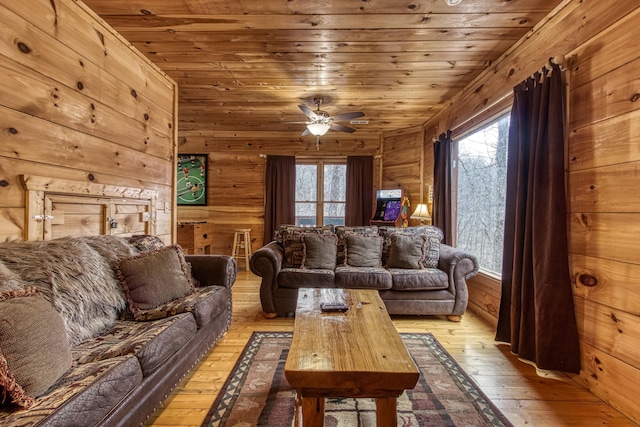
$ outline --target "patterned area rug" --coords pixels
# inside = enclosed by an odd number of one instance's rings
[[[420,371],[420,377],[415,388],[402,394],[397,400],[398,426],[508,426],[512,425],[484,394],[473,381],[451,357],[432,335],[428,334],[400,334],[408,350]],[[201,426],[293,426],[295,390],[291,389],[284,376],[284,366],[291,340],[292,333],[255,332],[252,336],[215,402]],[[375,401],[371,399],[337,399],[325,399],[325,426],[376,426]]]

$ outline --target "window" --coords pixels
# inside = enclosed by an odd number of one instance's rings
[[[502,268],[502,251],[504,228],[504,217],[506,185],[507,146],[510,116],[506,115],[476,131],[456,141],[457,145],[457,191],[456,246],[476,255],[483,270],[500,275]]]
[[[326,225],[330,224],[339,225],[344,225],[346,193],[346,164],[328,163],[321,161],[309,163],[300,163],[296,165],[296,224],[304,226]]]

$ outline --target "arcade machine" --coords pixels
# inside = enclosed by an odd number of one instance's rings
[[[403,197],[401,188],[392,190],[378,190],[376,196],[377,201],[374,216],[370,221],[370,225],[398,227],[407,227],[408,223],[408,218],[409,198]]]

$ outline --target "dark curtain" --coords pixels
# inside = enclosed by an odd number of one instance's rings
[[[580,354],[568,260],[567,225],[565,186],[564,132],[565,126],[565,95],[562,72],[557,65],[553,65],[551,72],[544,70],[515,87],[509,134],[501,302],[496,336],[496,340],[510,343],[512,352],[524,359],[534,362],[538,368],[580,373]]]
[[[346,195],[345,218],[345,225],[350,226],[361,226],[368,225],[373,213],[373,156],[347,156],[346,177]]]
[[[451,245],[453,241],[453,237],[452,194],[452,151],[451,130],[441,134],[436,142],[434,142],[434,176],[433,207],[432,218],[433,224],[442,230],[444,234],[443,243]]]
[[[273,240],[275,231],[278,226],[282,224],[294,224],[295,220],[295,184],[296,166],[295,157],[291,156],[267,156],[265,176],[265,206],[263,242],[265,244]]]

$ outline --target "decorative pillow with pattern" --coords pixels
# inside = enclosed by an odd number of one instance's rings
[[[302,238],[304,252],[302,264],[302,268],[309,269],[325,269],[334,270],[336,266],[337,238],[335,235],[324,235],[312,233],[303,233]]]
[[[433,230],[429,228],[425,234],[426,242],[424,252],[423,266],[426,268],[438,268],[440,242],[442,238],[442,233],[439,229]]]
[[[5,396],[10,396],[13,403],[21,407],[30,408],[35,402],[34,398],[44,394],[72,365],[72,356],[70,346],[62,317],[35,287],[27,286],[25,290],[0,292],[0,388]]]
[[[391,243],[388,257],[386,267],[390,268],[409,269],[419,269],[423,268],[427,236],[420,234],[414,235],[395,232],[390,237]]]
[[[276,241],[282,244],[284,251],[283,268],[301,268],[304,254],[304,250],[302,240],[302,234],[309,233],[324,235],[334,235],[334,225],[329,225],[318,227],[304,227],[289,225],[281,225],[276,232]]]
[[[157,236],[153,235],[133,235],[128,238],[128,242],[134,246],[139,252],[153,251],[156,250],[161,249],[166,246],[163,241]]]
[[[391,243],[391,235],[397,232],[413,235],[425,235],[427,238],[425,249],[425,257],[423,263],[424,268],[437,268],[438,264],[440,242],[444,236],[442,232],[438,227],[426,225],[410,227],[405,228],[381,226],[378,233],[383,237],[384,241],[382,257],[383,264],[387,265]]]
[[[161,305],[190,294],[195,291],[180,245],[170,245],[158,250],[147,252],[143,252],[134,256],[122,259],[116,262],[115,269],[124,288],[130,310],[135,320],[152,320],[145,316],[147,312]]]
[[[353,234],[346,234],[346,265],[352,267],[381,267],[382,265],[381,259],[383,240],[380,236],[365,236]]]
[[[378,236],[378,226],[336,226],[336,235],[338,238],[336,264],[341,266],[345,264],[346,235],[357,235],[373,237],[374,236]]]

